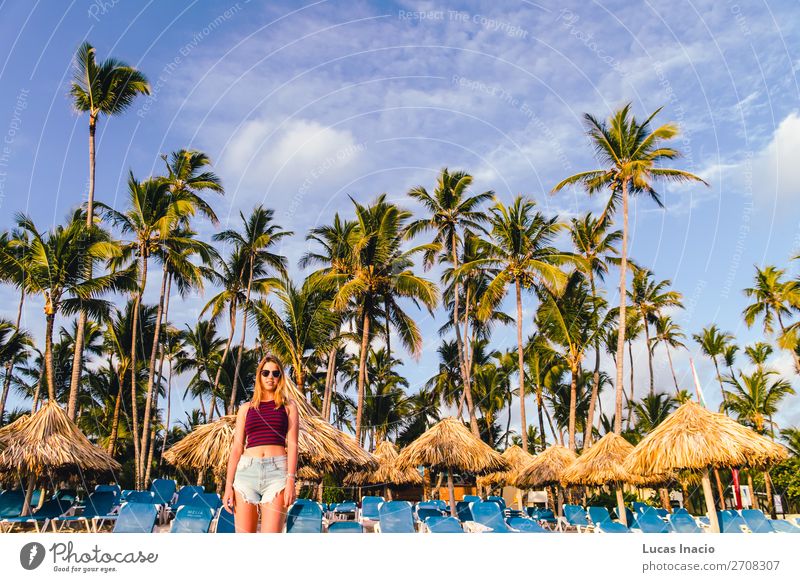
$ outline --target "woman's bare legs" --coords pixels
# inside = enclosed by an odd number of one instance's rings
[[[281,533],[285,523],[287,512],[283,499],[285,497],[283,488],[275,497],[272,502],[261,504],[261,533]]]
[[[235,490],[235,508],[234,515],[235,529],[236,533],[254,533],[257,531],[258,519],[258,505],[246,502],[240,492]]]

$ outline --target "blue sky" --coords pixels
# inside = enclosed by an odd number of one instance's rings
[[[87,119],[72,111],[68,97],[72,54],[84,39],[94,43],[100,59],[112,55],[140,68],[151,79],[152,96],[138,99],[124,116],[99,124],[96,199],[115,204],[122,200],[128,171],[141,178],[161,170],[159,154],[186,147],[208,152],[228,191],[214,206],[225,225],[260,202],[274,210],[283,227],[297,232],[280,250],[291,259],[293,277],[303,277],[296,260],[306,249],[305,232],[352,208],[348,195],[365,202],[382,192],[414,210],[405,193],[418,183],[431,188],[441,167],[465,169],[475,176],[475,191],[493,190],[506,202],[519,193],[533,196],[544,211],[568,218],[603,205],[578,190],[547,194],[563,176],[595,167],[580,119],[585,111],[601,117],[628,100],[640,117],[663,105],[659,120],[679,122],[683,133],[675,143],[686,155],[677,165],[706,177],[711,186],[662,187],[666,210],[643,198],[632,205],[630,255],[683,293],[687,309],[673,314],[689,335],[712,323],[735,334],[740,345],[763,338],[760,328],[745,329],[740,316],[746,301],[741,290],[752,282],[755,264],[772,263],[798,273],[788,258],[800,252],[799,167],[798,19],[795,2],[682,2],[662,3],[404,2],[142,2],[99,0],[92,2],[0,2],[0,229],[10,226],[15,211],[29,212],[42,229],[55,223],[85,198],[87,186]],[[426,343],[419,362],[406,357],[406,373],[415,388],[435,370],[441,311],[435,320],[419,312]],[[688,356],[693,355],[710,404],[720,402],[711,366],[690,340],[690,351],[673,354],[680,381],[689,389]],[[203,297],[173,303],[171,318],[178,326],[196,320]],[[23,323],[40,336],[43,325],[41,302],[30,300]],[[655,362],[657,387],[669,392],[672,380],[662,351]],[[16,317],[16,293],[0,288],[0,317]],[[783,425],[800,423],[799,397],[793,397],[779,419]],[[636,381],[640,395],[646,389],[647,369],[640,344]],[[497,330],[496,347],[514,346],[515,330]],[[772,364],[792,377],[789,356],[777,353]],[[530,334],[534,303],[526,298],[525,331]],[[200,232],[209,237],[215,227],[201,223]],[[147,298],[155,297],[157,282],[151,279]],[[173,416],[184,416],[179,402]]]

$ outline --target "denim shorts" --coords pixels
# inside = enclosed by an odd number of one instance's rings
[[[237,465],[233,484],[233,488],[240,493],[246,502],[254,504],[270,503],[287,485],[287,456],[283,455],[267,457],[255,457],[242,455]]]

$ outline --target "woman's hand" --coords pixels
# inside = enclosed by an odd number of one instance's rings
[[[295,491],[295,483],[294,478],[288,477],[286,481],[286,486],[284,489],[284,506],[287,507],[291,506],[294,502],[296,498]]]
[[[234,512],[235,506],[235,495],[231,486],[226,486],[222,501],[223,503],[223,507],[230,512]]]

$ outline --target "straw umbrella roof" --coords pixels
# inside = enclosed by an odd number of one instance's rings
[[[680,469],[700,470],[709,467],[764,467],[787,458],[786,449],[722,414],[712,412],[690,400],[682,405],[638,444],[625,462],[625,469],[637,474],[645,476],[668,472]]]
[[[297,475],[298,479],[305,481],[314,482],[318,482],[322,481],[323,475],[319,472],[313,468],[307,465],[302,465],[297,471]]]
[[[309,465],[318,471],[329,472],[364,469],[373,469],[378,465],[370,453],[360,448],[352,437],[338,430],[322,419],[311,405],[302,398],[294,397],[298,405],[299,423],[298,447],[299,451],[299,465]],[[181,467],[201,470],[210,468],[220,475],[225,473],[233,441],[236,415],[228,415],[214,422],[198,427],[165,453],[165,460],[171,464]]]
[[[474,435],[456,417],[445,417],[400,452],[397,462],[401,465],[414,466],[424,465],[435,470],[456,469],[463,472],[478,474],[494,471],[507,470],[510,464],[500,454]]]
[[[510,466],[508,470],[489,473],[477,479],[479,485],[484,486],[493,486],[503,484],[510,484],[514,482],[519,472],[527,466],[535,457],[516,445],[512,445],[505,450],[501,456],[506,459]]]
[[[217,474],[225,474],[233,441],[236,415],[228,415],[221,418],[216,421],[196,427],[193,431],[165,452],[164,457],[165,461],[175,466],[184,468],[204,470],[210,468]]]
[[[618,434],[610,432],[600,439],[563,471],[562,476],[562,483],[581,485],[602,485],[610,483],[635,482],[638,478],[625,470],[623,466],[625,460],[635,447]]]
[[[7,440],[12,432],[20,427],[30,416],[29,414],[22,415],[12,422],[0,428],[0,450],[5,448]]]
[[[397,461],[399,450],[395,444],[390,441],[382,441],[375,449],[374,455],[378,463],[378,468],[374,471],[362,471],[354,472],[346,476],[344,480],[344,485],[351,485],[362,486],[370,484],[393,484],[397,485],[412,484],[422,484],[423,479],[415,467],[406,465],[399,465]]]
[[[540,454],[535,456],[533,460],[519,472],[514,485],[523,489],[560,483],[563,471],[574,462],[577,456],[574,452],[560,445],[553,445]]]
[[[67,416],[65,411],[54,401],[49,401],[38,411],[15,426],[14,430],[5,432],[6,447],[0,454],[0,469],[24,471],[39,475],[46,470],[62,471],[73,469],[79,469],[87,471],[98,471],[121,470],[121,465],[103,449],[91,443],[75,424]]]

